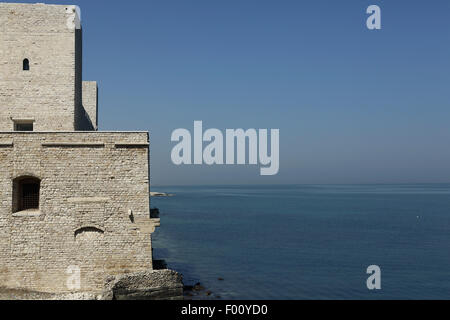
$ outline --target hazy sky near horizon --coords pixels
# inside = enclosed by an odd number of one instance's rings
[[[450,0],[425,1],[334,0],[284,1],[239,0],[145,1],[57,0],[45,3],[77,4],[81,7],[84,43],[83,78],[99,81],[99,124],[101,130],[149,130],[151,135],[151,184],[156,185],[235,184],[302,184],[450,182],[450,33],[449,24]],[[236,128],[280,128],[280,171],[277,176],[260,177],[259,166],[176,166],[171,163],[170,152],[175,143],[170,141],[172,131],[178,128],[193,130],[194,120],[202,120],[205,128],[231,129]],[[366,27],[366,9],[373,3],[382,8],[382,31],[369,31]]]

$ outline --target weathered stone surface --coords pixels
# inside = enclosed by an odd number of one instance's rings
[[[114,277],[109,277],[106,282],[102,297],[103,300],[183,300],[183,289],[182,276],[177,272],[170,270],[156,270],[152,271],[122,275]]]
[[[80,293],[58,294],[44,293],[40,292],[23,290],[13,289],[8,289],[0,288],[0,301],[5,300],[9,301],[12,300],[47,300],[45,301],[56,300],[68,301],[79,300],[99,300],[102,296],[97,296],[91,293]]]
[[[93,81],[82,81],[82,102],[83,106],[92,125],[96,131],[98,127],[98,91],[97,82]]]
[[[0,3],[0,131],[13,131],[14,121],[25,120],[34,122],[35,130],[42,131],[53,131],[94,130],[86,114],[93,114],[96,91],[93,83],[86,83],[86,94],[82,94],[82,72],[81,61],[82,57],[81,30],[75,26],[74,21],[77,17],[75,6],[59,5]],[[29,62],[29,70],[23,71],[23,62],[26,58]],[[89,112],[84,110],[81,96],[85,97]],[[93,124],[97,122],[96,115]]]
[[[12,146],[0,148],[0,228],[0,286],[26,289],[44,292],[69,292],[66,283],[69,276],[66,272],[69,266],[79,266],[81,270],[81,292],[101,291],[106,275],[152,270],[151,233],[159,223],[159,219],[150,219],[148,147],[116,148],[114,142],[119,140],[137,144],[148,143],[148,133],[118,133],[92,132],[16,133],[0,133],[0,140],[12,140]],[[41,179],[39,211],[13,212],[13,179],[25,175]],[[103,234],[98,237],[85,237],[82,232],[83,228],[94,228]],[[74,144],[48,147],[45,143],[63,140]],[[88,144],[101,141],[104,147],[93,147]],[[134,221],[127,215],[131,209]]]
[[[147,132],[97,132],[97,82],[82,82],[81,28],[76,7],[67,5],[0,3],[0,286],[26,296],[64,299],[91,298],[101,293],[108,275],[120,275],[152,270],[151,234],[159,224],[159,219],[151,219],[149,193],[149,136]],[[21,179],[39,181],[39,207],[21,209]],[[32,122],[34,132],[15,132],[14,122]],[[165,277],[151,274],[151,281],[164,284]],[[74,286],[74,279],[79,273],[80,287]],[[155,285],[152,295],[159,296],[159,289]],[[24,58],[29,61],[29,71],[24,68]],[[168,290],[176,290],[173,285]]]

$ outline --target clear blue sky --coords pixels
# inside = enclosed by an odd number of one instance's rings
[[[153,185],[196,184],[345,183],[391,183],[450,182],[450,31],[449,26],[450,0],[424,1],[335,0],[283,1],[240,0],[144,1],[59,1],[45,3],[78,4],[81,8],[84,33],[84,79],[99,81],[100,97],[100,130],[149,130],[151,134],[151,173]],[[192,129],[194,120],[202,120],[206,128],[277,128],[281,129],[280,174],[273,177],[261,177],[257,166],[235,167],[175,167],[170,160],[172,130],[179,128]],[[370,31],[365,27],[366,9],[372,3],[382,8],[382,31]]]

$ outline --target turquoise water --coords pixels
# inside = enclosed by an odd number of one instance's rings
[[[161,226],[153,237],[154,254],[158,258],[164,258],[170,267],[184,274],[185,284],[200,282],[215,294],[225,299],[450,299],[450,184],[439,185],[288,186],[238,186],[170,187],[153,188],[153,191],[175,193],[176,197],[152,198],[152,206],[161,210]],[[379,265],[382,271],[382,290],[374,292],[366,289],[367,269],[371,265]]]

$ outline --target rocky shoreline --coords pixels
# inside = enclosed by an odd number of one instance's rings
[[[158,270],[109,277],[106,281],[102,292],[97,294],[93,293],[83,292],[56,294],[40,292],[18,289],[0,288],[0,301],[5,300],[23,300],[27,301],[40,300],[50,301],[54,300],[67,301],[119,300],[216,300],[221,299],[220,295],[215,294],[200,283],[193,285],[184,285],[182,275],[175,271],[167,269],[164,261],[157,260]],[[219,281],[225,281],[222,278],[218,278]]]
[[[56,294],[17,289],[4,288],[0,288],[0,300],[97,300],[183,300],[183,288],[182,275],[172,270],[157,270],[110,277],[106,280],[105,285],[102,292],[98,294],[81,292],[73,293]]]
[[[165,269],[167,270],[156,270],[149,272],[130,274],[108,278],[106,282],[105,287],[100,300],[183,300],[183,288],[182,275],[172,270]]]
[[[195,285],[185,285],[184,288],[184,300],[207,300],[214,299],[216,300],[221,299],[221,296],[215,294],[211,291],[206,288],[200,283],[196,283]]]

